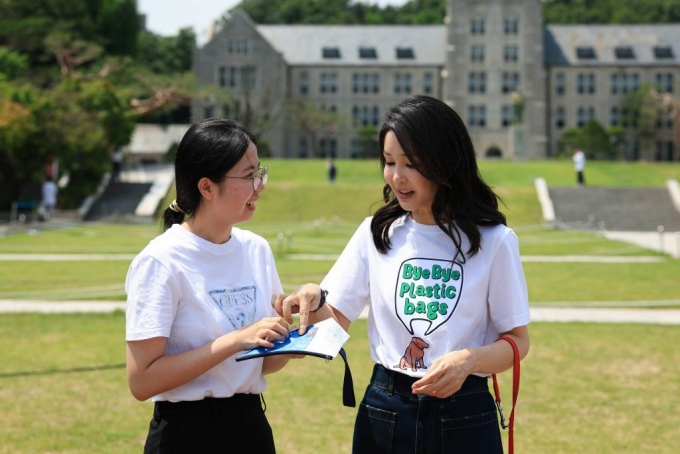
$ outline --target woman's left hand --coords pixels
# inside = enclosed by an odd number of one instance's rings
[[[299,315],[299,330],[300,334],[304,334],[309,322],[309,312],[317,309],[320,301],[321,288],[315,284],[309,283],[304,285],[297,291],[293,294],[286,296],[277,294],[273,300],[273,304],[276,311],[282,317],[289,323],[293,324],[293,319],[292,315],[298,313]]]
[[[445,398],[449,397],[459,390],[467,377],[470,373],[472,366],[470,350],[459,350],[444,355],[436,359],[422,378],[412,384],[412,389],[414,394],[423,394],[441,398]]]

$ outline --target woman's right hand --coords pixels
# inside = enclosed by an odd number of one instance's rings
[[[270,348],[274,345],[273,341],[286,339],[289,334],[289,330],[288,325],[284,319],[280,317],[266,317],[252,324],[238,330],[234,333],[236,337],[236,341],[240,350],[249,350],[258,347]]]

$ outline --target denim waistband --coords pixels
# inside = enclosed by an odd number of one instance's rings
[[[154,417],[164,416],[187,415],[212,414],[216,415],[224,413],[232,413],[238,410],[243,411],[250,407],[254,407],[261,408],[261,394],[235,394],[234,396],[226,398],[207,398],[197,401],[182,401],[178,402],[160,401],[155,403],[154,410]]]
[[[385,389],[390,393],[394,393],[398,394],[412,396],[412,384],[421,378],[414,377],[395,371],[386,368],[379,364],[375,364],[370,383],[375,386]],[[469,375],[463,383],[462,387],[452,397],[484,391],[488,391],[487,378],[474,375]]]

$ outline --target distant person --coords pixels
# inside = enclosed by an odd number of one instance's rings
[[[126,314],[127,374],[130,391],[137,400],[153,399],[155,405],[144,449],[144,453],[193,452],[275,453],[274,439],[261,394],[267,385],[263,375],[279,371],[292,356],[286,355],[236,362],[237,353],[257,347],[271,347],[288,335],[288,325],[272,308],[272,297],[284,292],[267,239],[234,226],[252,219],[268,178],[268,168],[261,166],[254,136],[235,122],[221,119],[207,119],[192,125],[181,140],[175,156],[175,174],[176,198],[164,212],[164,232],[149,243],[130,265],[125,284],[127,299]]]
[[[583,151],[577,148],[574,152],[573,157],[574,167],[576,172],[577,184],[580,185],[585,185],[585,180],[584,173],[586,161],[585,155]]]
[[[113,182],[120,182],[120,172],[121,174],[124,158],[124,153],[122,148],[118,148],[113,154],[112,158],[113,172]]]
[[[53,215],[53,211],[57,204],[57,200],[58,186],[53,180],[52,175],[47,175],[42,185],[42,201],[43,211],[42,215],[45,220],[50,219]]]
[[[333,158],[330,158],[326,166],[328,174],[328,180],[331,184],[332,183],[336,180],[337,176],[337,168],[334,162]]]

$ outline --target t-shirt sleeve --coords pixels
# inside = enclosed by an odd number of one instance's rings
[[[500,334],[516,327],[527,325],[530,320],[530,315],[528,299],[528,292],[519,252],[519,242],[514,232],[510,231],[501,241],[492,263],[489,288],[489,305],[490,315],[494,326]]]
[[[177,283],[168,270],[155,258],[148,256],[139,256],[133,262],[128,271],[125,285],[127,294],[126,315],[126,340],[131,341],[147,339],[155,337],[169,337],[180,297]]]
[[[356,320],[364,309],[370,298],[368,252],[372,246],[370,234],[370,218],[363,222],[354,234],[338,259],[321,283],[321,287],[329,292],[327,302],[340,312],[351,321]]]

